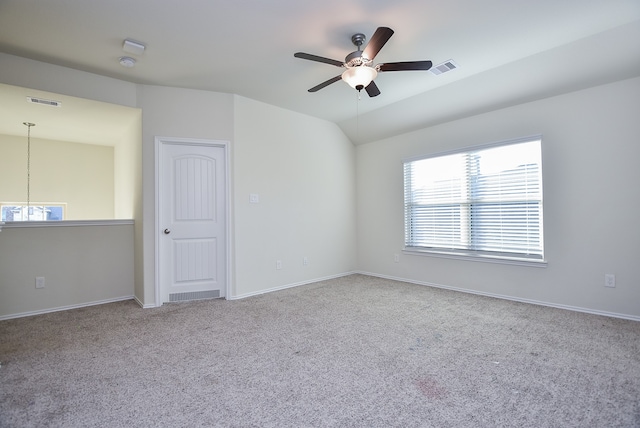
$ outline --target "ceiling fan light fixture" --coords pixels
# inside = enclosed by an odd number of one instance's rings
[[[421,61],[411,61],[383,63],[372,66],[373,60],[394,33],[393,29],[386,27],[378,27],[364,49],[360,49],[365,40],[364,34],[359,33],[352,36],[352,42],[358,49],[347,55],[344,62],[302,52],[295,53],[294,57],[327,64],[346,69],[344,72],[309,89],[308,92],[315,92],[336,82],[342,80],[359,92],[364,88],[370,97],[380,96],[380,90],[373,81],[379,72],[404,71],[426,71],[432,68],[432,61],[427,60]]]
[[[368,66],[359,66],[355,67],[349,67],[342,75],[342,79],[354,89],[361,90],[365,88],[374,80],[377,75],[377,71],[373,68]]]

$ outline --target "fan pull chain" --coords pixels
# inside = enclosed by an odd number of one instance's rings
[[[359,103],[361,99],[361,95],[360,91],[357,91],[356,110],[356,134],[358,137],[360,136],[359,131]]]

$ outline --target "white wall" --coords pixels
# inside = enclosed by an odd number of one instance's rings
[[[350,272],[355,266],[355,150],[337,125],[237,96],[212,92],[142,85],[139,90],[139,106],[143,111],[143,199],[144,221],[144,289],[136,289],[136,296],[146,305],[153,305],[155,297],[155,167],[154,144],[156,136],[230,141],[231,150],[230,169],[231,184],[231,243],[232,249],[231,298]],[[261,204],[248,206],[249,193],[260,193]],[[275,259],[283,259],[284,269],[275,272]],[[309,257],[309,265],[302,269],[303,256]],[[261,216],[256,210],[265,210]]]
[[[63,226],[15,228],[4,227],[0,233],[0,319],[9,318],[60,309],[132,298],[134,287],[133,224],[95,226]],[[35,289],[35,277],[45,277],[45,288]]]
[[[138,96],[138,86],[132,83],[6,54],[0,52],[1,83],[130,107],[136,107]],[[110,251],[126,254],[130,251],[128,246],[133,245],[133,258],[136,289],[142,288],[143,278],[142,204],[141,149],[141,126],[139,117],[132,121],[130,129],[117,144],[114,155],[114,168],[117,176],[113,178],[113,188],[121,198],[116,197],[115,215],[119,218],[135,218],[134,242],[123,240],[119,241],[123,248],[110,247]],[[29,269],[22,272],[23,267],[19,264],[4,265],[5,270],[0,277],[0,300],[4,300],[4,294],[9,288],[15,286],[7,282],[7,278],[26,274],[31,285],[33,273],[47,263],[47,259],[31,258]],[[104,292],[100,287],[113,288],[114,295],[121,295],[117,288],[122,284],[85,283],[76,282],[67,284],[65,290],[74,290],[80,287],[86,287],[83,292],[87,302],[99,301]],[[74,259],[61,253],[59,268],[73,272],[77,263]],[[0,258],[4,258],[4,252],[8,247],[4,246],[9,228],[0,233]],[[44,241],[54,235],[43,234],[40,239],[40,246],[47,247],[53,242]],[[76,295],[67,295],[63,293],[56,298],[64,298],[66,302],[75,302]],[[10,231],[13,235],[25,232],[23,228]],[[68,279],[80,281],[82,277],[69,275]],[[55,299],[49,299],[52,309],[58,304]],[[130,290],[126,294],[131,297],[134,290]],[[13,313],[19,310],[17,305]],[[65,306],[74,303],[64,303]]]
[[[235,132],[233,151],[234,215],[235,296],[243,296],[351,272],[355,267],[355,148],[336,124],[279,108],[236,95],[234,112]],[[250,203],[250,193],[259,195],[259,203]],[[276,260],[282,260],[282,270],[276,270]],[[303,257],[307,257],[309,265],[303,266]]]
[[[144,250],[143,259],[144,269],[136,272],[136,297],[146,306],[155,306],[155,240],[156,236],[155,221],[156,196],[155,191],[155,136],[229,141],[233,140],[233,95],[214,92],[144,85],[138,87],[138,107],[142,108],[142,180],[143,184],[142,195],[143,225],[142,237]]]
[[[636,165],[640,155],[640,77],[525,104],[440,125],[360,146],[357,151],[358,237],[358,266],[360,271],[427,284],[463,289],[469,291],[640,319],[640,228],[637,221],[640,208],[640,168]],[[402,159],[535,134],[543,134],[544,233],[547,268],[527,267],[402,254],[403,240],[403,200]],[[603,287],[605,273],[616,274],[616,289]],[[400,263],[394,263],[393,254],[400,254]]]
[[[339,129],[333,124],[229,94],[138,85],[0,53],[1,79],[5,83],[134,107],[142,108],[142,129],[131,131],[142,135],[142,149],[133,152],[143,166],[132,175],[138,180],[135,207],[135,294],[144,305],[155,302],[155,187],[154,136],[231,140],[233,280],[233,295],[244,296],[354,270],[485,293],[636,317],[640,317],[639,254],[640,231],[635,222],[640,206],[637,187],[640,177],[635,162],[638,157],[640,81],[634,79],[476,116],[353,148]],[[402,188],[402,158],[539,133],[544,134],[545,236],[548,267],[544,269],[401,255],[400,263],[393,263],[393,254],[401,252],[403,237]],[[617,288],[604,289],[604,273],[616,273]],[[260,204],[248,204],[249,193],[260,194]],[[6,229],[0,235],[0,246],[7,233],[22,232]],[[275,271],[276,259],[283,260],[283,270]],[[26,271],[30,288],[35,268]],[[310,258],[308,267],[301,266],[303,256]],[[357,227],[357,254],[354,233]]]
[[[116,219],[142,219],[141,203],[142,183],[142,153],[141,142],[142,134],[141,111],[138,110],[132,114],[135,118],[129,128],[122,136],[119,142],[114,146],[114,181],[115,205],[114,210]]]
[[[155,305],[155,168],[154,141],[157,136],[231,141],[231,191],[233,266],[232,273],[232,293],[237,295],[254,293],[349,272],[355,268],[355,149],[334,124],[248,100],[229,94],[134,84],[0,53],[0,64],[3,70],[2,83],[32,88],[142,109],[142,129],[134,124],[130,134],[122,138],[132,142],[141,135],[141,146],[118,145],[115,149],[116,169],[115,188],[118,193],[126,192],[127,182],[134,180],[133,201],[116,201],[117,216],[133,211],[136,222],[134,237],[135,245],[135,295],[144,306]],[[250,192],[261,192],[263,199],[260,210],[271,204],[269,215],[274,222],[251,218],[250,207],[243,205]],[[261,151],[271,166],[260,179],[260,188],[255,189],[253,176],[259,161],[253,154]],[[273,251],[258,254],[250,247],[263,240],[274,247]],[[277,257],[283,259],[284,269],[276,274],[274,265]],[[257,227],[258,232],[251,237],[246,236],[245,231]],[[302,256],[308,257],[309,265],[302,270]],[[254,270],[254,263],[265,263],[265,269]],[[298,177],[282,176],[285,171]],[[137,163],[142,168],[128,169]],[[233,234],[241,230],[238,240]],[[236,181],[240,189],[234,193]],[[274,201],[284,206],[273,206]],[[233,125],[238,119],[242,125]],[[299,216],[288,220],[289,215]]]

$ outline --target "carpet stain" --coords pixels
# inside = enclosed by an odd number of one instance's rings
[[[417,389],[426,397],[430,399],[439,399],[444,398],[447,394],[447,390],[443,387],[438,384],[434,379],[427,377],[416,380],[414,383]]]
[[[416,338],[414,345],[413,345],[410,347],[409,348],[410,351],[417,351],[428,348],[428,346],[422,338]]]
[[[414,344],[408,348],[411,351],[419,351],[429,349],[430,345],[434,343],[441,342],[443,338],[442,334],[436,332],[431,339],[426,340],[420,337],[416,338]]]

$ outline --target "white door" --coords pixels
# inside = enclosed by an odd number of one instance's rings
[[[160,140],[159,157],[159,238],[158,273],[162,303],[207,298],[224,297],[226,289],[226,155],[225,148],[211,144],[192,144]]]

